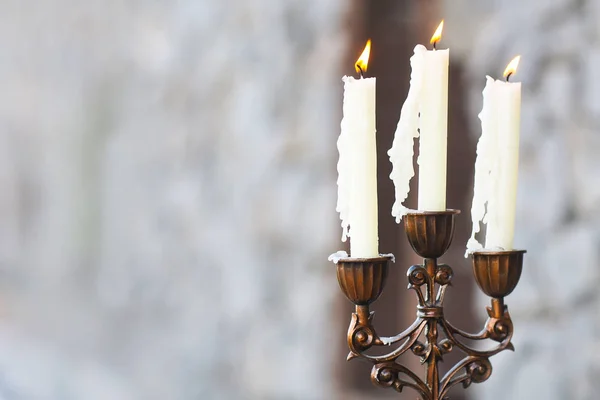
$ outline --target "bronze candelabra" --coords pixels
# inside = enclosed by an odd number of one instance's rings
[[[514,350],[511,340],[513,333],[513,325],[503,298],[515,289],[521,275],[524,250],[498,251],[478,251],[471,254],[475,279],[482,292],[491,297],[491,307],[487,307],[488,318],[481,332],[474,334],[467,333],[455,327],[444,317],[443,308],[444,295],[453,275],[451,267],[437,262],[450,246],[454,231],[454,217],[461,211],[448,210],[441,212],[419,212],[406,214],[403,224],[410,243],[415,252],[424,258],[424,264],[411,266],[407,271],[408,289],[414,289],[418,298],[417,317],[413,324],[403,332],[393,337],[379,337],[373,325],[373,314],[369,307],[381,294],[386,282],[391,256],[365,259],[343,258],[337,261],[337,278],[343,293],[357,307],[352,315],[347,337],[350,350],[348,360],[359,357],[374,363],[370,378],[376,386],[391,387],[400,392],[406,387],[416,391],[422,400],[434,400],[447,399],[448,391],[455,385],[461,383],[465,389],[472,383],[481,383],[490,377],[492,370],[489,358],[505,349]],[[426,369],[425,380],[398,362],[398,357],[409,350],[417,356]],[[467,355],[440,379],[438,365],[443,360],[443,356],[457,348]],[[498,343],[493,349],[484,351],[473,348],[464,343],[464,339],[478,341],[489,339]],[[389,346],[398,344],[397,349],[380,356],[367,354],[366,351],[375,346]],[[424,335],[424,342],[418,339]]]

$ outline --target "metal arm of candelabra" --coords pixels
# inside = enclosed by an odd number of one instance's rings
[[[417,317],[413,324],[403,332],[393,337],[379,337],[373,325],[373,314],[368,307],[382,294],[388,273],[390,257],[384,256],[370,259],[344,258],[337,261],[337,278],[342,291],[357,308],[352,315],[347,337],[350,350],[348,360],[359,357],[374,363],[370,378],[377,386],[392,387],[400,393],[405,387],[414,389],[423,400],[438,400],[445,399],[451,387],[459,383],[465,388],[472,383],[481,383],[490,377],[492,370],[489,358],[505,349],[514,350],[511,340],[513,333],[513,325],[503,298],[515,289],[521,275],[524,250],[498,251],[478,251],[471,255],[475,279],[481,290],[491,298],[491,307],[487,307],[488,318],[481,332],[474,334],[467,333],[453,326],[445,317],[443,311],[444,294],[453,276],[453,270],[447,264],[438,264],[437,259],[443,255],[449,247],[454,233],[454,217],[461,211],[448,210],[441,212],[422,212],[410,213],[405,216],[404,225],[410,243],[415,252],[424,258],[424,264],[411,266],[407,272],[408,288],[415,290],[418,300]],[[424,380],[406,367],[397,362],[398,357],[410,349],[425,365],[426,375]],[[440,379],[438,367],[444,356],[457,348],[467,356],[456,364]],[[473,348],[464,343],[464,339],[478,341],[489,339],[498,343],[493,349],[484,351]],[[396,349],[382,356],[370,355],[365,352],[372,347],[398,345]],[[423,334],[424,342],[418,340]]]

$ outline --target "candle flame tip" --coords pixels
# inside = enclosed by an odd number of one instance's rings
[[[521,57],[521,55],[517,55],[511,60],[504,71],[503,75],[506,79],[516,73]]]
[[[362,78],[363,75],[367,70],[370,53],[371,45],[371,39],[368,39],[364,49],[359,58],[356,62],[355,66],[356,72],[360,74]]]
[[[430,44],[434,45],[440,41],[442,37],[442,35],[444,24],[444,19],[442,19],[436,30],[430,40]]]

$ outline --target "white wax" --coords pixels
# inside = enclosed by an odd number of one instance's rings
[[[417,45],[411,58],[412,72],[409,93],[402,108],[392,147],[388,153],[393,166],[391,177],[394,182],[396,199],[392,209],[392,214],[398,222],[409,210],[402,204],[408,196],[410,179],[414,176],[413,159],[413,139],[419,136],[419,178],[418,209],[424,211],[442,211],[446,209],[446,174],[447,152],[447,111],[449,50],[428,50],[422,45]]]
[[[497,104],[495,108],[496,116],[496,128],[497,134],[496,145],[497,159],[496,166],[491,173],[491,181],[495,183],[488,206],[486,241],[486,248],[494,248],[499,247],[510,251],[513,247],[518,177],[519,144],[520,130],[521,82],[509,83],[502,81],[493,82],[495,100]]]
[[[490,196],[492,184],[490,174],[495,161],[495,151],[494,147],[497,136],[496,129],[497,125],[494,122],[495,117],[493,101],[494,96],[489,93],[493,91],[493,78],[487,77],[488,81],[483,91],[483,107],[479,117],[481,121],[482,131],[480,138],[477,145],[477,155],[475,164],[474,193],[471,210],[472,226],[472,233],[467,245],[467,251],[464,256],[467,257],[469,252],[480,249],[484,246],[475,238],[476,234],[480,232],[480,222],[487,223],[486,210],[486,206]]]
[[[473,202],[471,211],[473,226],[472,234],[467,245],[467,252],[483,248],[474,236],[480,231],[480,221],[487,224],[485,248],[511,250],[513,245],[518,177],[518,168],[520,125],[521,83],[509,83],[488,77],[486,86],[483,92],[483,108],[480,117],[482,125],[482,132],[477,149],[477,158],[475,166],[475,181]]]
[[[344,77],[344,89],[343,118],[341,124],[341,133],[337,143],[340,156],[338,164],[338,203],[336,208],[340,215],[343,230],[342,241],[350,236],[350,256],[356,258],[378,257],[377,165],[376,159],[375,96],[375,78],[357,79],[350,77]]]
[[[410,86],[407,98],[402,107],[399,121],[395,133],[392,147],[388,152],[389,157],[392,164],[392,171],[389,177],[393,180],[395,188],[395,201],[392,208],[392,216],[396,217],[396,222],[399,223],[401,218],[410,210],[402,204],[407,199],[410,188],[410,180],[414,175],[413,155],[414,139],[419,137],[419,110],[421,98],[423,74],[423,55],[427,50],[423,45],[417,45],[414,50],[414,54],[410,60],[412,72],[411,73]]]
[[[421,94],[419,127],[420,131],[418,164],[419,168],[418,203],[418,209],[422,211],[444,211],[446,207],[446,176],[447,154],[447,123],[448,101],[448,81],[449,49],[423,52],[423,73]]]

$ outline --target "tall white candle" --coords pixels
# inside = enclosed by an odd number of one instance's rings
[[[419,156],[417,162],[419,166],[418,209],[424,211],[442,211],[446,208],[447,126],[449,50],[428,50],[422,45],[417,45],[411,58],[412,71],[409,94],[402,108],[392,147],[388,153],[393,166],[391,177],[396,189],[396,199],[391,213],[398,221],[409,210],[402,204],[408,196],[410,178],[414,177],[413,160],[413,139],[419,137]],[[441,38],[443,20],[430,41],[435,46]]]
[[[341,133],[338,140],[338,148],[340,156],[338,164],[338,199],[337,210],[340,214],[342,229],[343,227],[342,242],[350,236],[350,257],[365,258],[378,257],[377,167],[376,162],[375,93],[376,78],[370,78],[363,79],[362,75],[366,70],[370,46],[370,40],[357,64],[357,69],[361,74],[361,78],[344,77],[344,89],[343,118],[341,124]]]
[[[444,211],[446,207],[446,176],[447,154],[447,125],[449,49],[428,51],[424,52],[423,66],[424,70],[419,125],[420,131],[418,164],[419,168],[418,203],[418,209],[424,211]]]
[[[477,157],[475,167],[475,181],[473,202],[471,211],[473,226],[472,234],[467,245],[467,253],[484,247],[474,238],[480,229],[480,221],[487,224],[485,248],[511,250],[513,246],[518,176],[521,94],[521,83],[495,80],[488,76],[486,86],[483,92],[483,108],[480,117],[482,125],[482,133],[477,149]],[[516,56],[505,70],[505,76],[511,76],[516,70],[520,57]]]

